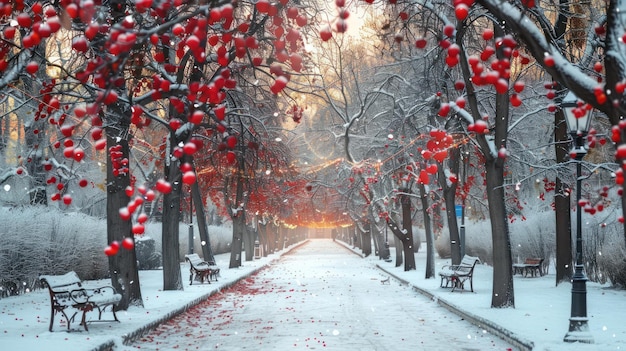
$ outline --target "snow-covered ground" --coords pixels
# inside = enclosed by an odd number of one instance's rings
[[[344,248],[328,240],[314,240],[295,250],[260,272],[191,309],[123,350],[127,351],[146,350],[258,350],[323,349],[344,351],[363,350],[505,350],[511,346],[497,337],[466,321],[425,297],[400,284],[380,284],[387,277],[368,261],[351,254]]]
[[[402,281],[432,297],[432,301],[457,307],[476,320],[484,319],[485,324],[501,326],[504,332],[509,332],[517,339],[534,343],[534,350],[542,351],[589,350],[626,350],[626,323],[623,323],[626,292],[614,290],[594,283],[587,283],[589,325],[596,344],[588,345],[562,343],[562,339],[568,329],[571,295],[571,284],[554,285],[554,275],[533,278],[515,277],[515,293],[516,309],[490,309],[492,268],[483,264],[476,267],[474,282],[475,293],[465,292],[455,292],[439,287],[439,279],[424,279],[425,252],[420,252],[416,257],[418,270],[405,272],[390,262],[379,261],[376,256],[362,259],[373,267],[379,265],[383,270],[364,270],[360,264],[351,264],[341,269],[353,268],[353,276],[363,278],[381,301],[394,301],[401,290],[404,297],[410,291]],[[115,349],[129,348],[121,346],[124,338],[133,338],[163,319],[174,315],[221,289],[225,291],[234,282],[277,260],[286,251],[250,262],[237,269],[228,269],[228,255],[217,256],[217,264],[222,267],[221,276],[219,283],[185,286],[184,291],[162,291],[162,271],[140,271],[144,308],[132,308],[118,314],[121,323],[103,323],[91,324],[88,332],[82,331],[77,324],[75,331],[68,333],[58,323],[54,332],[48,332],[50,305],[48,293],[42,290],[15,297],[0,299],[0,344],[3,350],[93,350],[105,345],[119,345]],[[341,350],[331,343],[334,337],[345,337],[349,335],[344,329],[327,327],[320,331],[316,322],[308,326],[311,335],[324,339],[326,348]],[[322,347],[315,341],[300,339],[299,346],[289,348],[307,348]],[[401,280],[392,279],[390,286],[380,284],[379,280],[386,278],[385,270]],[[302,279],[291,283],[295,289],[303,289],[305,284],[313,284]],[[392,325],[394,319],[388,319],[389,331],[403,327],[402,319],[398,319],[398,325]],[[286,303],[289,299],[275,299],[276,309],[289,307]],[[180,266],[185,282],[188,277],[188,266],[184,264]],[[405,338],[416,338],[419,331],[407,330]],[[420,302],[413,313],[418,314],[424,300],[416,297],[415,303]],[[442,345],[441,350],[464,350],[450,345]],[[288,327],[302,327],[306,324],[289,321]],[[465,336],[475,335],[464,325],[462,329]],[[437,268],[450,261],[437,259]],[[490,330],[486,326],[481,333],[488,335]],[[272,279],[272,275],[264,275],[262,279],[267,280]],[[387,349],[400,350],[396,344]],[[346,250],[346,263],[351,253]],[[385,314],[378,306],[377,314]],[[468,345],[467,349],[482,350]],[[267,348],[273,345],[265,339]],[[99,285],[108,282],[92,282]],[[279,321],[273,321],[275,329]],[[452,327],[457,323],[449,323]]]

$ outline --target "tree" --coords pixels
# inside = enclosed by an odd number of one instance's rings
[[[191,156],[179,157],[178,153],[197,136],[216,130],[221,133],[226,92],[235,88],[238,82],[230,74],[238,70],[250,69],[265,76],[265,87],[275,94],[281,93],[290,78],[281,67],[301,70],[301,37],[298,29],[306,25],[307,19],[300,7],[291,5],[285,0],[272,4],[263,0],[253,4],[221,1],[199,4],[171,1],[155,3],[148,1],[130,2],[114,0],[105,2],[63,0],[50,5],[37,2],[5,4],[5,13],[13,15],[17,20],[3,22],[2,72],[10,72],[4,78],[11,79],[28,65],[33,73],[45,64],[61,72],[47,95],[68,102],[62,117],[69,116],[77,122],[76,126],[57,124],[67,142],[64,151],[71,157],[77,157],[69,145],[73,138],[87,143],[86,135],[77,135],[79,125],[90,130],[95,149],[105,149],[102,128],[107,132],[109,171],[109,200],[108,212],[110,245],[105,251],[110,257],[114,285],[122,283],[124,292],[138,291],[137,279],[132,279],[131,274],[136,273],[132,237],[142,233],[144,217],[136,212],[146,202],[154,201],[153,187],[164,195],[164,289],[182,289],[177,246],[181,182],[191,182],[195,176],[194,170],[186,170]],[[165,177],[149,184],[137,184],[137,174],[131,174],[131,156],[134,134],[140,134],[143,129],[162,135],[170,144],[162,155]],[[78,62],[67,65],[40,51],[36,61],[28,63],[27,58],[42,41],[57,32],[69,33],[59,47],[60,52],[85,57]],[[129,197],[138,188],[142,194],[133,199]],[[22,35],[15,36],[15,22]],[[121,243],[130,250],[117,250]],[[56,109],[51,99],[43,99]],[[158,128],[149,127],[154,121]],[[264,64],[263,54],[269,58]],[[8,50],[12,44],[16,50]]]
[[[492,307],[514,307],[511,250],[504,193],[505,158],[499,156],[496,150],[506,150],[510,115],[509,104],[517,104],[516,95],[509,97],[510,58],[515,45],[514,40],[503,40],[501,46],[479,59],[467,52],[476,50],[471,44],[474,37],[471,27],[466,27],[467,12],[462,17],[457,13],[457,25],[450,21],[442,4],[424,1],[413,3],[426,9],[430,15],[430,19],[439,26],[437,39],[442,52],[447,52],[445,60],[450,72],[459,64],[462,82],[457,89],[447,89],[447,85],[451,85],[449,81],[443,81],[444,91],[465,90],[466,97],[460,96],[455,102],[441,102],[438,115],[445,118],[449,116],[451,108],[462,117],[467,126],[467,130],[478,146],[481,153],[485,168],[486,189],[492,227],[492,233],[494,265],[494,279],[492,299]],[[456,243],[452,249],[453,259],[460,260],[459,241],[454,210],[456,190],[454,185],[445,196],[452,243]],[[489,90],[478,87],[491,84],[497,92],[492,99],[494,107],[493,112],[494,116],[491,128],[485,123],[481,109],[484,105],[479,103],[477,93],[491,94]],[[449,154],[448,149],[452,144],[444,142],[437,146],[429,147],[429,151],[438,152],[441,160]],[[452,174],[441,178],[442,184],[444,179],[457,181],[458,163],[454,162],[448,171]],[[481,61],[491,61],[492,54],[496,54],[492,62],[493,72],[492,77],[486,76]],[[503,29],[496,27],[496,38],[511,38]],[[415,41],[417,47],[423,47],[426,42],[422,37]],[[444,132],[439,141],[448,140],[449,136]],[[472,19],[478,19],[483,15],[477,12]],[[402,19],[408,19],[407,11],[403,13]],[[464,109],[466,100],[469,112]],[[493,38],[483,37],[487,41]],[[452,75],[446,71],[447,76]]]
[[[490,0],[477,0],[479,4],[500,20],[505,21],[510,28],[516,32],[530,54],[543,69],[551,75],[553,79],[572,92],[587,104],[584,108],[594,108],[606,114],[613,128],[613,140],[619,150],[625,139],[624,129],[619,122],[626,109],[623,86],[626,79],[625,50],[621,39],[623,32],[617,9],[623,6],[623,0],[611,0],[594,8],[598,17],[591,20],[586,30],[586,44],[583,49],[572,53],[563,51],[555,41],[554,33],[548,26],[551,22],[538,11],[529,11],[520,5],[506,4]],[[570,19],[585,18],[584,7],[578,6],[579,13],[571,12]],[[594,61],[595,57],[598,61],[598,69],[589,74],[588,68]],[[617,185],[624,187],[622,171],[618,169]],[[560,4],[560,14],[568,14],[565,4]],[[616,161],[621,162],[624,156],[616,151]],[[626,199],[622,196],[622,212],[626,211]],[[626,227],[623,233],[626,240]],[[534,3],[528,7],[535,7]]]

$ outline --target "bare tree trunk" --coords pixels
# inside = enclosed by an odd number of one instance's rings
[[[274,222],[275,221],[270,221],[267,226],[266,228],[267,238],[268,250],[268,254],[274,253],[276,251],[277,231],[277,227]]]
[[[401,239],[395,235],[393,235],[395,248],[396,248],[396,260],[395,267],[400,267],[403,263],[403,244]]]
[[[555,268],[556,270],[555,281],[556,286],[561,282],[569,282],[573,275],[573,267],[571,223],[570,204],[571,199],[570,192],[565,190],[569,186],[563,182],[561,178],[557,175],[555,182],[555,194],[554,198],[555,206],[556,255],[556,261]],[[557,165],[566,162],[569,158],[569,144],[564,113],[562,109],[558,109],[554,115],[555,121],[554,123],[555,153]],[[559,11],[554,25],[554,32],[557,37],[561,37],[566,33],[568,24],[569,0],[559,0],[559,5],[566,11]],[[557,42],[561,50],[565,51],[564,42]],[[560,92],[564,87],[560,86],[555,89]]]
[[[241,257],[245,227],[245,210],[242,208],[237,208],[237,212],[231,215],[233,222],[233,234],[231,246],[231,251],[229,268],[236,268],[241,266]],[[243,200],[243,180],[241,177],[237,177],[235,200],[234,204],[241,204]]]
[[[163,195],[162,240],[163,278],[163,290],[183,290],[183,286],[181,272],[179,250],[180,246],[179,237],[179,225],[180,219],[182,184],[181,180],[182,176],[180,168],[175,164],[166,164],[165,169],[166,181],[171,184],[171,192]],[[174,135],[170,135],[171,140],[169,154],[173,153],[173,148],[177,145]]]
[[[370,217],[371,221],[370,230],[371,235],[372,235],[374,247],[374,254],[380,258],[381,258],[382,253],[381,248],[382,241],[383,239],[381,234],[380,236],[380,231],[377,226],[373,221],[373,217]]]
[[[263,258],[264,256],[265,258],[268,254],[269,249],[268,240],[268,226],[271,224],[265,220],[265,218],[260,222],[258,224],[258,230],[259,242],[261,249]]]
[[[121,158],[130,160],[128,139],[129,137],[130,109],[128,105],[119,102],[108,106],[106,121],[106,128],[107,148],[109,152],[107,159],[107,238],[109,243],[116,241],[121,243],[124,238],[134,238],[132,231],[132,222],[121,218],[119,214],[120,209],[127,206],[130,199],[125,190],[130,184],[130,171],[121,172],[116,176],[114,172],[111,154],[111,147],[120,148]],[[130,306],[143,306],[135,247],[131,250],[121,249],[117,255],[109,256],[109,268],[113,287],[122,295],[122,299],[117,306],[117,310],[125,310]],[[125,14],[119,0],[112,0],[110,9],[113,23],[119,23]],[[126,96],[127,92],[123,86],[118,88],[118,96]],[[100,46],[99,51],[105,51]]]
[[[209,236],[204,205],[203,199],[199,187],[198,182],[193,182],[195,183],[191,186],[193,199],[196,215],[196,220],[198,225],[199,231],[199,236],[201,241],[201,245],[204,259],[209,262],[215,262],[215,260],[212,249]]]
[[[352,234],[352,242],[353,248],[357,248],[361,249],[361,243],[360,245],[361,239],[361,234],[362,230],[358,224],[357,224],[354,229],[354,231]]]
[[[233,233],[231,247],[229,268],[236,268],[241,266],[242,261],[241,257],[243,249],[243,238],[245,229],[245,221],[242,213],[238,213],[233,219]]]
[[[421,203],[424,226],[426,239],[427,248],[427,256],[426,263],[425,278],[427,279],[435,277],[435,243],[434,234],[432,230],[431,220],[430,215],[428,211],[428,199],[426,195],[426,191],[425,187],[423,183],[418,183],[420,199]]]
[[[505,201],[504,202],[503,169],[495,160],[488,160],[485,165],[486,171],[487,194],[488,200],[492,234],[493,256],[494,265],[493,270],[493,281],[492,302],[491,307],[497,308],[508,307],[514,307],[514,303],[511,247]]]
[[[555,183],[555,195],[554,199],[555,205],[556,237],[556,262],[555,267],[556,271],[555,280],[556,285],[562,282],[570,282],[573,272],[572,242],[571,225],[570,202],[571,201],[570,192],[565,190],[568,186],[557,175]],[[555,151],[557,163],[563,163],[569,158],[569,149],[564,145],[567,145],[567,129],[563,113],[560,109],[555,115]]]
[[[403,244],[405,259],[404,271],[416,270],[416,265],[413,245],[414,243],[412,229],[412,220],[411,199],[409,195],[410,189],[402,189],[400,197],[402,212],[402,222]]]
[[[130,176],[129,172],[114,175],[111,157],[107,157],[107,240],[109,244],[116,240],[119,244],[126,238],[134,238],[131,221],[122,219],[119,214],[120,209],[127,206],[130,200],[125,191],[126,187],[130,185]],[[112,285],[118,293],[122,294],[122,298],[116,310],[127,310],[129,306],[143,306],[135,248],[131,250],[120,249],[117,255],[109,256],[109,267]],[[129,152],[128,140],[116,137],[117,129],[107,129],[107,148],[119,147],[123,157],[128,158]]]
[[[456,202],[456,197],[457,183],[455,182],[448,184],[447,178],[443,172],[443,167],[439,167],[439,173],[440,185],[443,189],[443,193],[446,209],[446,214],[448,226],[450,241],[451,258],[452,264],[458,265],[461,261],[461,246],[458,223],[455,210]],[[448,149],[448,156],[449,154],[448,164],[450,172],[458,175],[460,156],[460,151],[459,147],[455,147]]]
[[[514,292],[512,270],[512,261],[510,236],[506,206],[504,195],[504,170],[505,160],[492,153],[492,149],[506,148],[508,135],[509,121],[509,93],[502,94],[498,93],[496,97],[495,125],[491,139],[484,136],[478,136],[476,140],[480,146],[481,152],[485,159],[486,186],[492,234],[492,245],[494,265],[493,274],[493,285],[491,307],[496,308],[514,307]],[[470,80],[471,75],[465,54],[462,50],[461,64],[468,94],[469,107],[474,118],[478,119],[481,115],[472,82]],[[504,32],[500,26],[493,26],[496,36],[504,36]],[[497,49],[496,54],[499,59],[505,58],[501,49]]]
[[[0,153],[4,153],[6,149],[10,134],[10,115],[6,113],[7,109],[6,107],[7,105],[6,98],[5,96],[0,104],[3,108],[0,112],[4,117],[0,120],[3,124],[0,132]]]
[[[29,98],[29,102],[27,105],[29,110],[26,115],[33,116],[33,119],[24,123],[24,138],[27,152],[27,156],[23,159],[27,161],[24,165],[30,177],[30,187],[29,192],[31,205],[47,205],[46,174],[43,163],[44,157],[44,146],[46,142],[46,127],[48,120],[43,118],[39,118],[37,111],[37,101]],[[29,96],[40,96],[41,85],[36,82],[34,78],[29,75],[25,75],[22,77],[24,89]],[[34,57],[45,57],[45,44],[37,46],[34,50]],[[41,64],[37,74],[40,77],[45,75],[45,65]],[[7,116],[3,118],[9,119]]]
[[[245,225],[246,229],[244,232],[244,240],[245,256],[245,260],[248,261],[252,261],[254,256],[254,243],[256,235],[256,232],[254,228],[250,226],[246,226]]]
[[[366,257],[372,254],[372,244],[371,229],[370,226],[372,225],[368,222],[365,229],[361,234],[361,249],[363,253]]]

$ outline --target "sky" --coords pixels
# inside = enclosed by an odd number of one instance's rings
[[[351,246],[318,239],[248,263],[238,269],[228,269],[228,255],[218,255],[215,260],[222,268],[219,283],[188,285],[188,265],[180,264],[185,284],[184,291],[162,291],[162,270],[139,272],[145,308],[135,307],[117,314],[120,322],[90,323],[89,332],[82,331],[77,323],[72,325],[73,331],[68,333],[57,321],[54,332],[49,332],[50,303],[47,291],[40,290],[19,296],[0,299],[0,344],[3,350],[92,350],[108,343],[116,345],[115,350],[174,350],[217,349],[226,350],[259,349],[402,350],[519,350],[508,342],[498,339],[484,327],[472,325],[441,307],[442,303],[452,304],[475,317],[487,320],[520,339],[533,342],[538,351],[593,350],[622,350],[626,348],[626,325],[623,321],[626,292],[593,283],[587,283],[589,327],[596,344],[588,345],[562,343],[569,324],[571,285],[566,283],[555,286],[553,273],[537,278],[515,276],[515,308],[490,309],[492,268],[484,264],[476,267],[473,292],[455,292],[439,287],[439,279],[424,279],[425,251],[416,255],[418,270],[406,272],[392,262],[384,262],[373,256],[363,258],[351,251]],[[183,309],[189,313],[160,326],[152,333],[139,338],[144,343],[122,346],[122,340]],[[450,260],[436,258],[437,270]],[[86,282],[93,286],[107,284],[107,281]],[[205,300],[210,293],[215,295],[193,308],[194,302]],[[389,284],[380,283],[392,274]],[[241,278],[241,284],[230,286]]]

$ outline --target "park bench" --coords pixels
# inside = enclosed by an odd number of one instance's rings
[[[529,275],[535,278],[539,273],[539,276],[543,276],[543,267],[542,267],[544,259],[542,258],[526,258],[524,263],[513,264],[513,275],[518,273],[525,276],[525,277]]]
[[[70,325],[77,313],[82,312],[80,325],[84,327],[85,331],[88,331],[86,314],[91,311],[98,310],[98,322],[108,322],[119,321],[116,315],[115,308],[123,296],[116,292],[112,286],[102,286],[94,288],[85,288],[78,276],[73,270],[63,275],[43,275],[39,277],[42,284],[48,287],[51,301],[51,315],[49,329],[52,333],[55,315],[59,313],[63,315],[67,324],[68,332],[70,329]],[[113,315],[114,320],[102,320],[103,313],[108,307]],[[70,316],[68,311],[75,312]],[[90,320],[89,323],[97,321],[95,320]]]
[[[470,285],[470,289],[473,293],[473,274],[474,268],[477,262],[481,260],[477,257],[465,255],[462,259],[460,265],[444,265],[439,273],[441,280],[440,287],[447,287],[451,286],[453,291],[459,287],[463,291],[465,282],[469,280]]]
[[[215,262],[207,262],[201,259],[198,254],[185,254],[185,259],[190,265],[190,284],[191,286],[194,280],[201,282],[202,283],[205,281],[210,282],[213,278],[216,282],[219,275],[220,269],[216,266]]]

